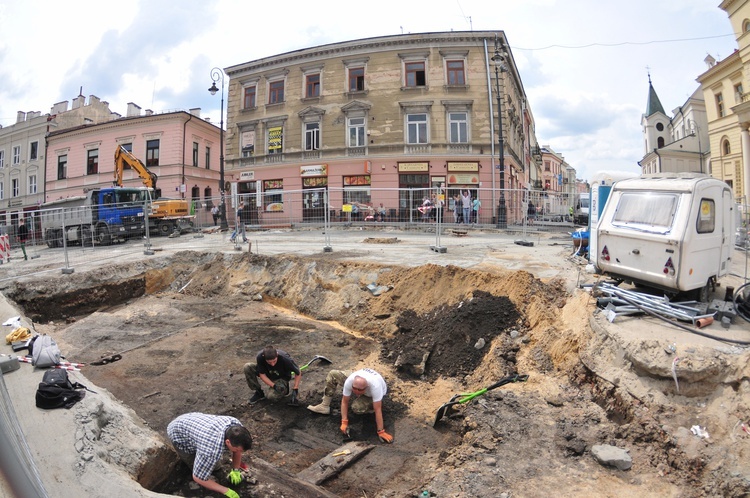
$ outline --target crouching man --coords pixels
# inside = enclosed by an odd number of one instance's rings
[[[333,396],[337,391],[338,386],[343,386],[343,394],[341,404],[341,423],[340,430],[345,437],[349,437],[349,426],[348,415],[350,407],[353,413],[360,415],[374,412],[378,437],[383,443],[393,443],[393,436],[385,432],[382,409],[382,401],[387,391],[387,386],[382,376],[377,372],[369,368],[365,368],[349,374],[339,370],[332,370],[328,373],[322,402],[317,405],[311,405],[307,407],[312,412],[326,415],[330,415],[331,411],[330,406]],[[353,400],[352,395],[356,396]]]
[[[289,395],[289,384],[294,377],[291,400],[288,404],[292,406],[298,406],[298,395],[301,378],[301,369],[288,353],[269,345],[257,354],[256,363],[248,363],[244,365],[244,373],[248,386],[255,392],[248,402],[252,405],[267,397],[262,388],[264,384],[270,388],[268,397],[272,402]]]
[[[232,470],[227,477],[232,485],[239,485],[243,479],[240,469],[248,468],[241,461],[242,453],[252,448],[252,438],[247,429],[235,417],[210,415],[194,412],[181,415],[168,424],[167,433],[169,439],[183,461],[192,468],[193,480],[200,485],[212,491],[221,493],[229,498],[239,498],[237,492],[209,478],[226,449],[231,454]]]

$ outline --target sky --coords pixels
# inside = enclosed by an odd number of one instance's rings
[[[210,96],[211,70],[318,45],[392,34],[452,31],[504,31],[517,66],[535,120],[538,143],[552,147],[585,181],[607,171],[637,174],[644,147],[640,122],[648,99],[648,74],[668,115],[698,88],[697,77],[707,69],[704,59],[708,54],[720,61],[738,48],[727,14],[718,8],[720,0],[631,0],[627,2],[598,0],[433,0],[429,3],[380,0],[375,4],[290,0],[284,3],[237,0],[119,0],[115,3],[84,0],[0,0],[0,126],[15,124],[17,111],[48,113],[55,102],[71,101],[81,93],[109,102],[111,111],[125,115],[129,101],[156,112],[201,108],[202,116],[220,122],[220,95]]]

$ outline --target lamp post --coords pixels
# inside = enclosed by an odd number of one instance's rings
[[[507,216],[505,200],[505,175],[504,152],[504,144],[502,122],[502,96],[500,90],[500,73],[505,70],[504,62],[506,54],[502,49],[500,40],[496,37],[495,40],[495,50],[492,59],[494,65],[496,84],[496,89],[498,120],[498,157],[499,159],[497,167],[500,173],[500,192],[497,211],[497,221],[496,228],[503,229],[507,228]]]
[[[212,86],[208,90],[212,96],[219,92],[215,82],[221,80],[221,107],[220,130],[220,177],[219,181],[220,201],[219,211],[221,222],[220,229],[228,229],[228,226],[226,213],[225,192],[224,147],[223,113],[224,109],[224,73],[220,68],[214,67],[211,71]]]

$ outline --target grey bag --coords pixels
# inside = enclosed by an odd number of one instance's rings
[[[61,353],[59,348],[54,340],[49,335],[44,334],[40,335],[34,340],[32,348],[32,365],[39,368],[45,368],[54,366],[60,364]]]

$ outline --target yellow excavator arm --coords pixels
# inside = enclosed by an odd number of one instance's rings
[[[127,165],[137,172],[145,186],[156,191],[157,175],[148,170],[145,164],[128,151],[120,145],[116,149],[114,159],[115,164],[114,171],[114,186],[123,186],[123,175],[124,167]]]

